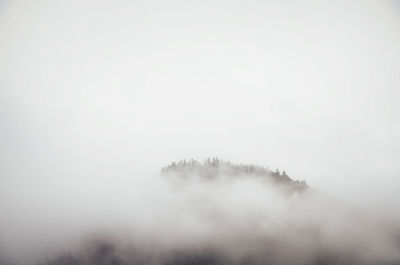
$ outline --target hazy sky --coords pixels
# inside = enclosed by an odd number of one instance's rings
[[[363,200],[394,210],[400,200],[400,117],[400,3],[389,1],[334,1],[328,2],[270,1],[4,1],[0,2],[0,190],[2,205],[13,202],[28,190],[90,190],[94,183],[103,183],[105,189],[114,182],[132,186],[142,177],[138,172],[155,171],[172,161],[191,157],[200,159],[216,156],[236,162],[250,162],[284,170],[295,179],[305,179],[310,185],[339,197],[358,201]]]

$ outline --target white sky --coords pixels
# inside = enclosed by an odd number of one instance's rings
[[[129,185],[140,179],[138,172],[154,171],[174,160],[216,156],[236,162],[250,162],[284,170],[295,179],[306,179],[310,185],[339,197],[359,201],[363,200],[395,210],[400,198],[400,105],[400,2],[380,1],[283,2],[273,1],[13,1],[2,0],[0,6],[0,189],[3,203],[31,188],[49,189],[65,187],[64,183],[90,188],[91,183],[104,181],[105,186],[118,180]]]

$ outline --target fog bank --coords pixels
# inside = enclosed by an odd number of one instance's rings
[[[47,264],[142,264],[263,264],[383,264],[400,261],[400,227],[383,216],[375,216],[322,194],[311,188],[299,190],[288,189],[288,184],[281,184],[268,175],[248,172],[248,168],[256,166],[236,166],[236,175],[225,168],[224,164],[214,165],[205,163],[203,168],[212,167],[213,178],[206,178],[195,171],[179,168],[167,174],[146,175],[146,181],[139,185],[120,188],[107,195],[88,193],[83,201],[82,194],[71,194],[67,196],[58,194],[35,196],[37,205],[31,201],[23,207],[14,204],[5,217],[2,226],[1,248],[5,258],[22,265],[42,263]],[[68,198],[64,205],[59,203]]]

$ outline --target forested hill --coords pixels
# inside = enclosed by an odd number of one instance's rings
[[[251,164],[237,164],[217,158],[208,158],[202,162],[193,159],[189,160],[183,160],[176,162],[174,162],[167,166],[162,168],[161,172],[163,175],[174,174],[183,177],[188,178],[191,176],[198,176],[205,179],[212,180],[218,178],[219,175],[230,176],[234,178],[239,177],[253,177],[269,179],[275,182],[298,190],[302,190],[308,187],[305,181],[294,180],[287,175],[285,171],[280,172],[278,169],[274,171],[270,170],[268,167],[264,167]]]

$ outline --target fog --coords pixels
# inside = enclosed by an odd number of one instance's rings
[[[130,249],[129,244],[136,244],[146,252],[153,243],[161,255],[188,245],[222,253],[233,264],[251,252],[260,259],[259,253],[268,249],[285,264],[314,262],[315,253],[353,259],[360,263],[398,260],[398,205],[400,201],[400,140],[399,99],[400,75],[400,4],[395,1],[336,2],[332,3],[277,1],[125,1],[36,1],[2,0],[0,4],[0,262],[33,264],[66,252],[78,252],[96,238],[117,244],[119,249]],[[160,168],[173,161],[192,158],[201,160],[216,156],[238,163],[251,163],[285,171],[294,179],[307,181],[312,191],[300,196],[284,196],[272,186],[258,185],[257,181],[241,180],[230,185],[197,183],[177,185],[159,175]],[[277,237],[281,247],[273,251],[271,245]],[[291,249],[290,255],[279,252],[286,248]]]
[[[356,207],[347,206],[340,202],[310,188],[295,192],[285,191],[286,186],[280,186],[268,178],[264,179],[245,174],[235,177],[218,170],[216,177],[209,180],[191,173],[184,177],[175,174],[161,175],[147,175],[143,184],[118,188],[112,183],[101,191],[92,186],[90,191],[52,188],[48,190],[25,191],[24,196],[28,201],[21,201],[21,205],[11,205],[7,211],[3,211],[6,220],[3,224],[2,243],[6,257],[17,264],[67,264],[344,264],[394,264],[400,260],[400,226],[392,220],[371,215]],[[77,260],[66,262],[63,258],[73,257]]]

